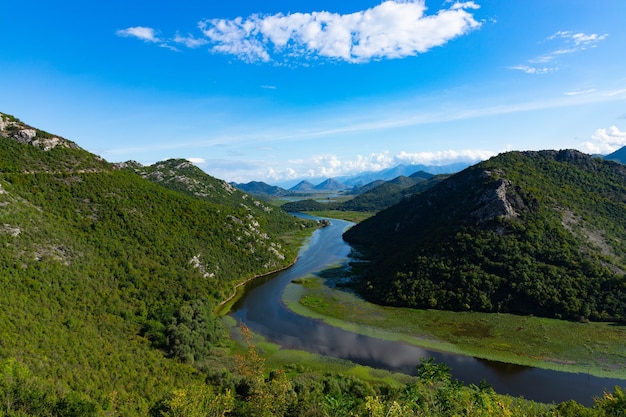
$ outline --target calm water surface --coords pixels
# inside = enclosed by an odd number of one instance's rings
[[[479,359],[467,356],[430,351],[401,342],[391,342],[357,334],[334,327],[317,320],[298,315],[287,309],[282,301],[282,294],[285,287],[291,280],[322,269],[334,263],[346,260],[351,249],[340,236],[351,223],[333,219],[331,226],[315,231],[308,246],[301,250],[298,260],[292,268],[256,281],[249,286],[245,295],[234,305],[230,314],[256,332],[287,349],[297,349],[344,359],[360,364],[415,375],[421,358],[434,357],[436,361],[445,363],[451,368],[453,377],[467,384],[479,384],[484,378],[497,392],[548,403],[575,400],[586,405],[592,405],[594,397],[601,396],[604,391],[612,391],[615,385],[626,386],[626,381],[617,379],[601,378],[586,375],[552,371]]]

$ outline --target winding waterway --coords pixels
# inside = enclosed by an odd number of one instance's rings
[[[342,240],[342,234],[352,223],[333,219],[331,225],[314,232],[308,245],[301,250],[297,262],[290,269],[255,281],[248,286],[245,294],[233,307],[230,314],[255,332],[263,335],[269,340],[287,349],[297,349],[349,360],[359,364],[415,375],[421,358],[434,357],[436,361],[445,363],[451,368],[453,377],[467,384],[478,384],[484,379],[499,393],[508,394],[547,403],[574,400],[589,406],[593,404],[593,398],[601,396],[604,391],[612,391],[614,386],[625,386],[626,381],[608,378],[600,378],[587,375],[561,372],[484,360],[467,356],[430,351],[401,342],[388,341],[361,335],[334,327],[317,320],[298,315],[287,309],[282,301],[282,294],[286,286],[294,279],[322,269],[332,264],[346,260],[350,252],[350,246]]]

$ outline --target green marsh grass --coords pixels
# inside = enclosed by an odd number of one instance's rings
[[[372,212],[349,211],[331,210],[326,210],[324,211],[311,211],[306,213],[311,215],[326,218],[332,218],[344,220],[356,223],[358,223],[372,216],[376,213]]]
[[[587,373],[596,376],[626,379],[626,327],[610,323],[581,323],[527,316],[465,312],[458,312],[387,307],[366,302],[352,293],[327,286],[322,278],[311,275],[287,286],[283,298],[288,307],[299,314],[323,320],[329,324],[362,334],[389,340],[399,340],[429,349],[461,354],[509,363],[562,371]]]

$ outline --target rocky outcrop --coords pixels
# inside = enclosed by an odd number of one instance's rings
[[[0,135],[17,141],[26,144],[36,147],[45,151],[49,151],[55,147],[60,146],[68,148],[79,149],[79,147],[74,143],[65,139],[31,127],[25,124],[18,119],[12,116],[0,113]]]
[[[530,198],[520,187],[515,185],[509,180],[503,177],[503,173],[498,170],[494,171],[483,171],[481,175],[487,183],[481,188],[476,200],[476,204],[474,209],[470,215],[475,221],[476,226],[481,227],[492,225],[495,220],[502,219],[508,220],[521,219],[522,214],[532,210],[537,203],[535,199]]]

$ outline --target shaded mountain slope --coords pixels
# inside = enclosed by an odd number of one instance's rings
[[[623,238],[626,231],[626,170],[623,166],[574,151],[514,152],[503,154],[464,170],[426,191],[385,210],[347,231],[344,237],[373,261],[359,282],[360,292],[372,300],[382,303],[415,307],[528,314],[575,319],[587,318],[624,320],[626,316],[626,243]]]
[[[612,153],[604,156],[604,159],[621,163],[621,164],[625,164],[626,162],[626,146],[620,148]]]
[[[304,180],[289,189],[289,191],[304,192],[308,192],[312,190],[313,190],[314,186],[315,185],[305,180]]]
[[[421,174],[409,177],[400,177],[382,184],[358,195],[353,199],[343,202],[340,209],[344,210],[365,211],[369,211],[374,212],[382,210],[399,202],[404,198],[423,191],[433,186],[448,176],[443,175],[435,176],[425,173],[419,173]]]
[[[277,186],[273,186],[268,184],[264,182],[256,181],[252,181],[244,184],[236,184],[235,186],[241,190],[247,193],[255,195],[272,197],[277,196],[283,196],[288,194],[288,191],[283,188]]]

